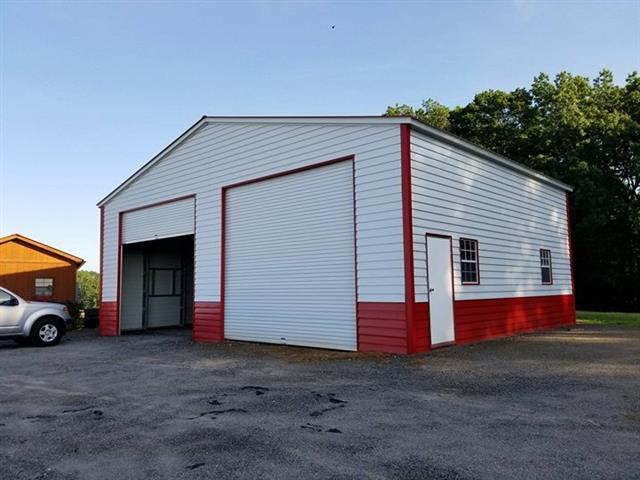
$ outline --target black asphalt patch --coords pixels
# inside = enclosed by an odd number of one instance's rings
[[[578,327],[435,351],[430,354],[401,357],[227,342],[213,345],[195,344],[181,331],[101,339],[95,332],[73,332],[57,347],[43,349],[16,347],[11,341],[0,342],[0,479],[110,480],[115,479],[364,479],[529,479],[640,478],[640,328]]]

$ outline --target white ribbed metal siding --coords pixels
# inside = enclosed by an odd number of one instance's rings
[[[338,163],[234,188],[227,190],[225,202],[225,338],[350,350],[356,350],[356,320],[353,191],[352,161]]]
[[[220,301],[220,235],[221,187],[247,180],[349,155],[355,155],[355,193],[356,197],[358,270],[358,301],[404,302],[400,162],[400,135],[398,125],[349,124],[290,124],[285,121],[281,123],[214,123],[205,125],[104,205],[104,236],[103,301],[114,301],[116,295],[118,212],[144,205],[192,194],[196,194],[195,277],[195,301]]]
[[[452,147],[412,130],[411,139],[412,171],[412,194],[416,301],[427,302],[425,232],[453,235],[455,291],[456,300],[571,294],[571,286],[565,192],[559,189],[518,173],[475,155]],[[459,241],[460,236],[479,240],[480,285],[460,285]],[[552,251],[554,285],[541,285],[539,251],[543,247]]]
[[[191,234],[195,232],[194,218],[194,198],[189,198],[129,212],[123,214],[122,239],[122,244],[154,240]]]

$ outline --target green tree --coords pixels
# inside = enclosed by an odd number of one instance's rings
[[[592,81],[585,77],[561,72],[553,80],[546,74],[537,75],[530,88],[519,88],[509,92],[490,90],[478,93],[469,104],[451,109],[429,100],[416,109],[405,105],[387,108],[387,115],[411,115],[566,182],[575,187],[571,200],[573,248],[577,304],[582,309],[599,309],[640,310],[640,175],[640,76],[636,71],[628,76],[624,85],[617,85],[611,72],[604,70]],[[437,116],[429,105],[438,104]]]
[[[410,116],[418,119],[432,126],[445,130],[449,129],[449,115],[450,111],[448,107],[432,99],[427,99],[422,102],[421,108],[414,108],[405,104],[392,106],[388,107],[385,115],[390,116]]]
[[[98,307],[99,289],[99,273],[94,271],[81,270],[77,272],[77,282],[79,297],[79,302],[82,308],[94,308]]]

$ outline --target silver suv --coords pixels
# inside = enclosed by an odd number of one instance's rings
[[[58,344],[72,323],[68,308],[64,305],[55,303],[26,301],[14,293],[0,286],[0,338],[12,338],[21,343],[29,341],[39,346],[52,346]]]

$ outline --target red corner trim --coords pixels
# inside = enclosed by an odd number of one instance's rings
[[[405,285],[405,311],[407,326],[407,352],[412,354],[415,350],[415,325],[414,312],[415,296],[414,273],[413,244],[412,205],[411,178],[411,163],[410,126],[403,123],[400,127],[401,172],[403,226],[404,281]]]
[[[102,303],[103,289],[103,284],[104,254],[104,205],[100,209],[100,229],[99,250],[99,266],[100,270],[99,275],[99,295],[98,306],[100,307]]]
[[[569,261],[570,265],[571,281],[572,294],[576,295],[575,294],[574,275],[574,270],[572,250],[572,233],[570,217],[570,199],[569,194],[570,193],[566,192],[566,215],[567,219],[568,245]]]

